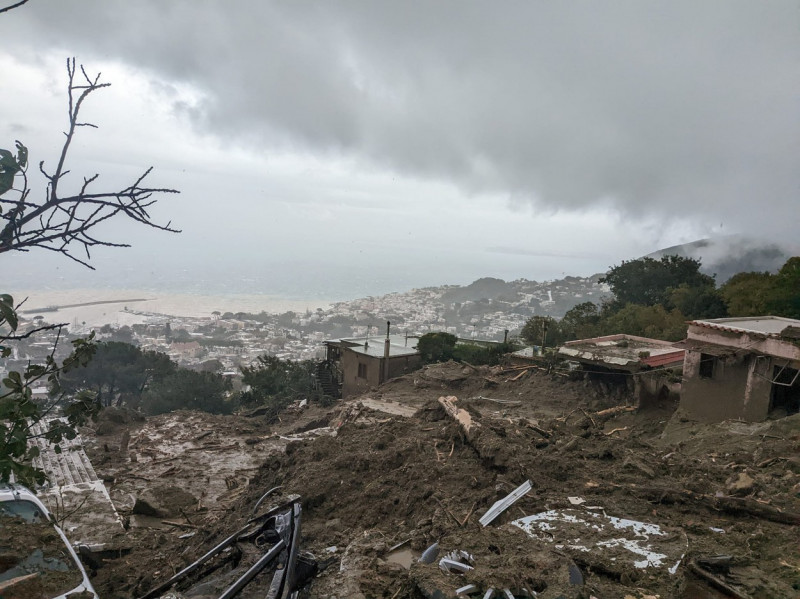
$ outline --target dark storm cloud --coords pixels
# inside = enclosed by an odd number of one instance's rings
[[[202,102],[190,110],[198,128],[265,148],[298,147],[318,153],[343,153],[402,173],[454,182],[463,190],[502,192],[517,202],[531,200],[544,207],[576,209],[602,202],[632,214],[699,214],[745,230],[789,232],[796,227],[800,138],[798,8],[795,2],[412,2],[235,2],[187,1],[152,2],[35,0],[1,24],[24,53],[51,47],[90,58],[118,59],[172,81],[192,84],[204,93]]]

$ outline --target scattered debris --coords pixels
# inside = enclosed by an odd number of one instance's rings
[[[302,493],[303,549],[319,555],[319,573],[303,591],[310,599],[456,597],[457,590],[472,584],[469,597],[567,597],[670,597],[688,599],[709,593],[712,582],[693,571],[683,553],[694,556],[697,566],[744,595],[782,598],[795,597],[800,551],[795,539],[800,488],[800,460],[796,459],[800,437],[800,414],[753,425],[735,422],[707,425],[684,421],[669,403],[635,409],[622,392],[600,390],[605,380],[553,377],[534,369],[513,382],[498,368],[470,368],[450,362],[392,380],[363,397],[324,409],[313,401],[304,410],[282,413],[279,421],[181,412],[113,426],[101,438],[88,429],[83,434],[86,451],[128,527],[97,560],[95,586],[104,599],[140,596],[206,554],[266,508],[251,508],[277,485]],[[278,541],[274,538],[262,546],[243,539],[223,550],[171,590],[176,598],[185,591],[219,597]],[[135,499],[165,483],[185,490],[195,501],[163,519],[197,526],[191,529],[161,524],[161,519],[131,513]],[[238,594],[244,599],[268,594],[277,563],[285,563],[284,550]],[[530,492],[484,527],[479,520],[520,481],[530,481]],[[542,513],[571,513],[604,531],[562,520],[532,521],[534,537],[508,521]],[[618,530],[605,514],[625,514],[627,520],[658,528],[663,534],[632,525]],[[740,495],[728,489],[744,472],[754,483]],[[465,571],[439,568],[442,558],[472,567]],[[486,375],[499,381],[486,401]],[[336,435],[304,434],[330,426]],[[128,451],[121,451],[124,430],[129,431]],[[473,563],[451,553],[455,550],[469,553]],[[298,552],[298,569],[310,563]],[[468,431],[456,416],[469,416]],[[284,500],[270,495],[262,503]]]

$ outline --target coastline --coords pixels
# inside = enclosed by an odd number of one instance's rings
[[[37,308],[56,306],[69,306],[56,311],[43,310],[41,314],[49,322],[84,323],[88,326],[101,326],[105,324],[133,324],[141,321],[142,317],[126,311],[126,306],[130,311],[156,313],[179,317],[211,317],[214,311],[224,312],[274,313],[314,311],[318,308],[327,309],[335,301],[294,299],[260,294],[226,294],[222,295],[179,293],[160,293],[149,290],[125,289],[95,289],[82,288],[66,290],[15,290],[11,292],[17,304],[27,298],[20,310],[28,317],[33,317],[37,313],[27,311]],[[139,298],[127,306],[125,298]]]

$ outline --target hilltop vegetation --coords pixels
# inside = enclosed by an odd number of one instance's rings
[[[687,320],[696,319],[769,315],[800,319],[800,257],[790,257],[776,274],[765,272],[745,272],[736,274],[718,288],[714,277],[704,274],[699,260],[677,256],[664,256],[659,259],[647,257],[613,266],[601,281],[609,285],[613,296],[600,304],[584,302],[569,310],[560,321],[548,316],[535,316],[528,320],[521,333],[522,338],[533,344],[557,345],[569,340],[621,333],[676,341],[685,337]]]

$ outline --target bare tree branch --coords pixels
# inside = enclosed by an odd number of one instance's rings
[[[30,0],[20,0],[20,1],[4,8],[0,8],[0,13],[3,13],[9,11],[25,4]]]
[[[98,173],[84,178],[78,192],[60,196],[60,185],[70,171],[66,167],[69,151],[78,127],[97,127],[78,118],[84,102],[91,93],[111,85],[100,81],[101,75],[91,76],[72,58],[67,60],[68,90],[68,127],[55,170],[51,172],[46,170],[43,162],[39,162],[39,170],[48,182],[44,199],[39,202],[30,200],[27,176],[24,169],[20,169],[23,187],[15,190],[20,196],[16,199],[0,199],[0,207],[7,206],[0,214],[0,254],[9,251],[26,251],[35,247],[57,252],[89,268],[90,248],[98,246],[128,248],[128,244],[101,239],[95,235],[95,228],[106,220],[120,214],[131,220],[152,228],[172,232],[180,232],[169,223],[161,224],[154,221],[147,210],[157,202],[153,195],[179,193],[175,189],[147,187],[144,182],[153,169],[149,168],[130,185],[122,189],[98,192],[91,189],[99,180]],[[85,255],[85,259],[76,255],[76,250]]]

